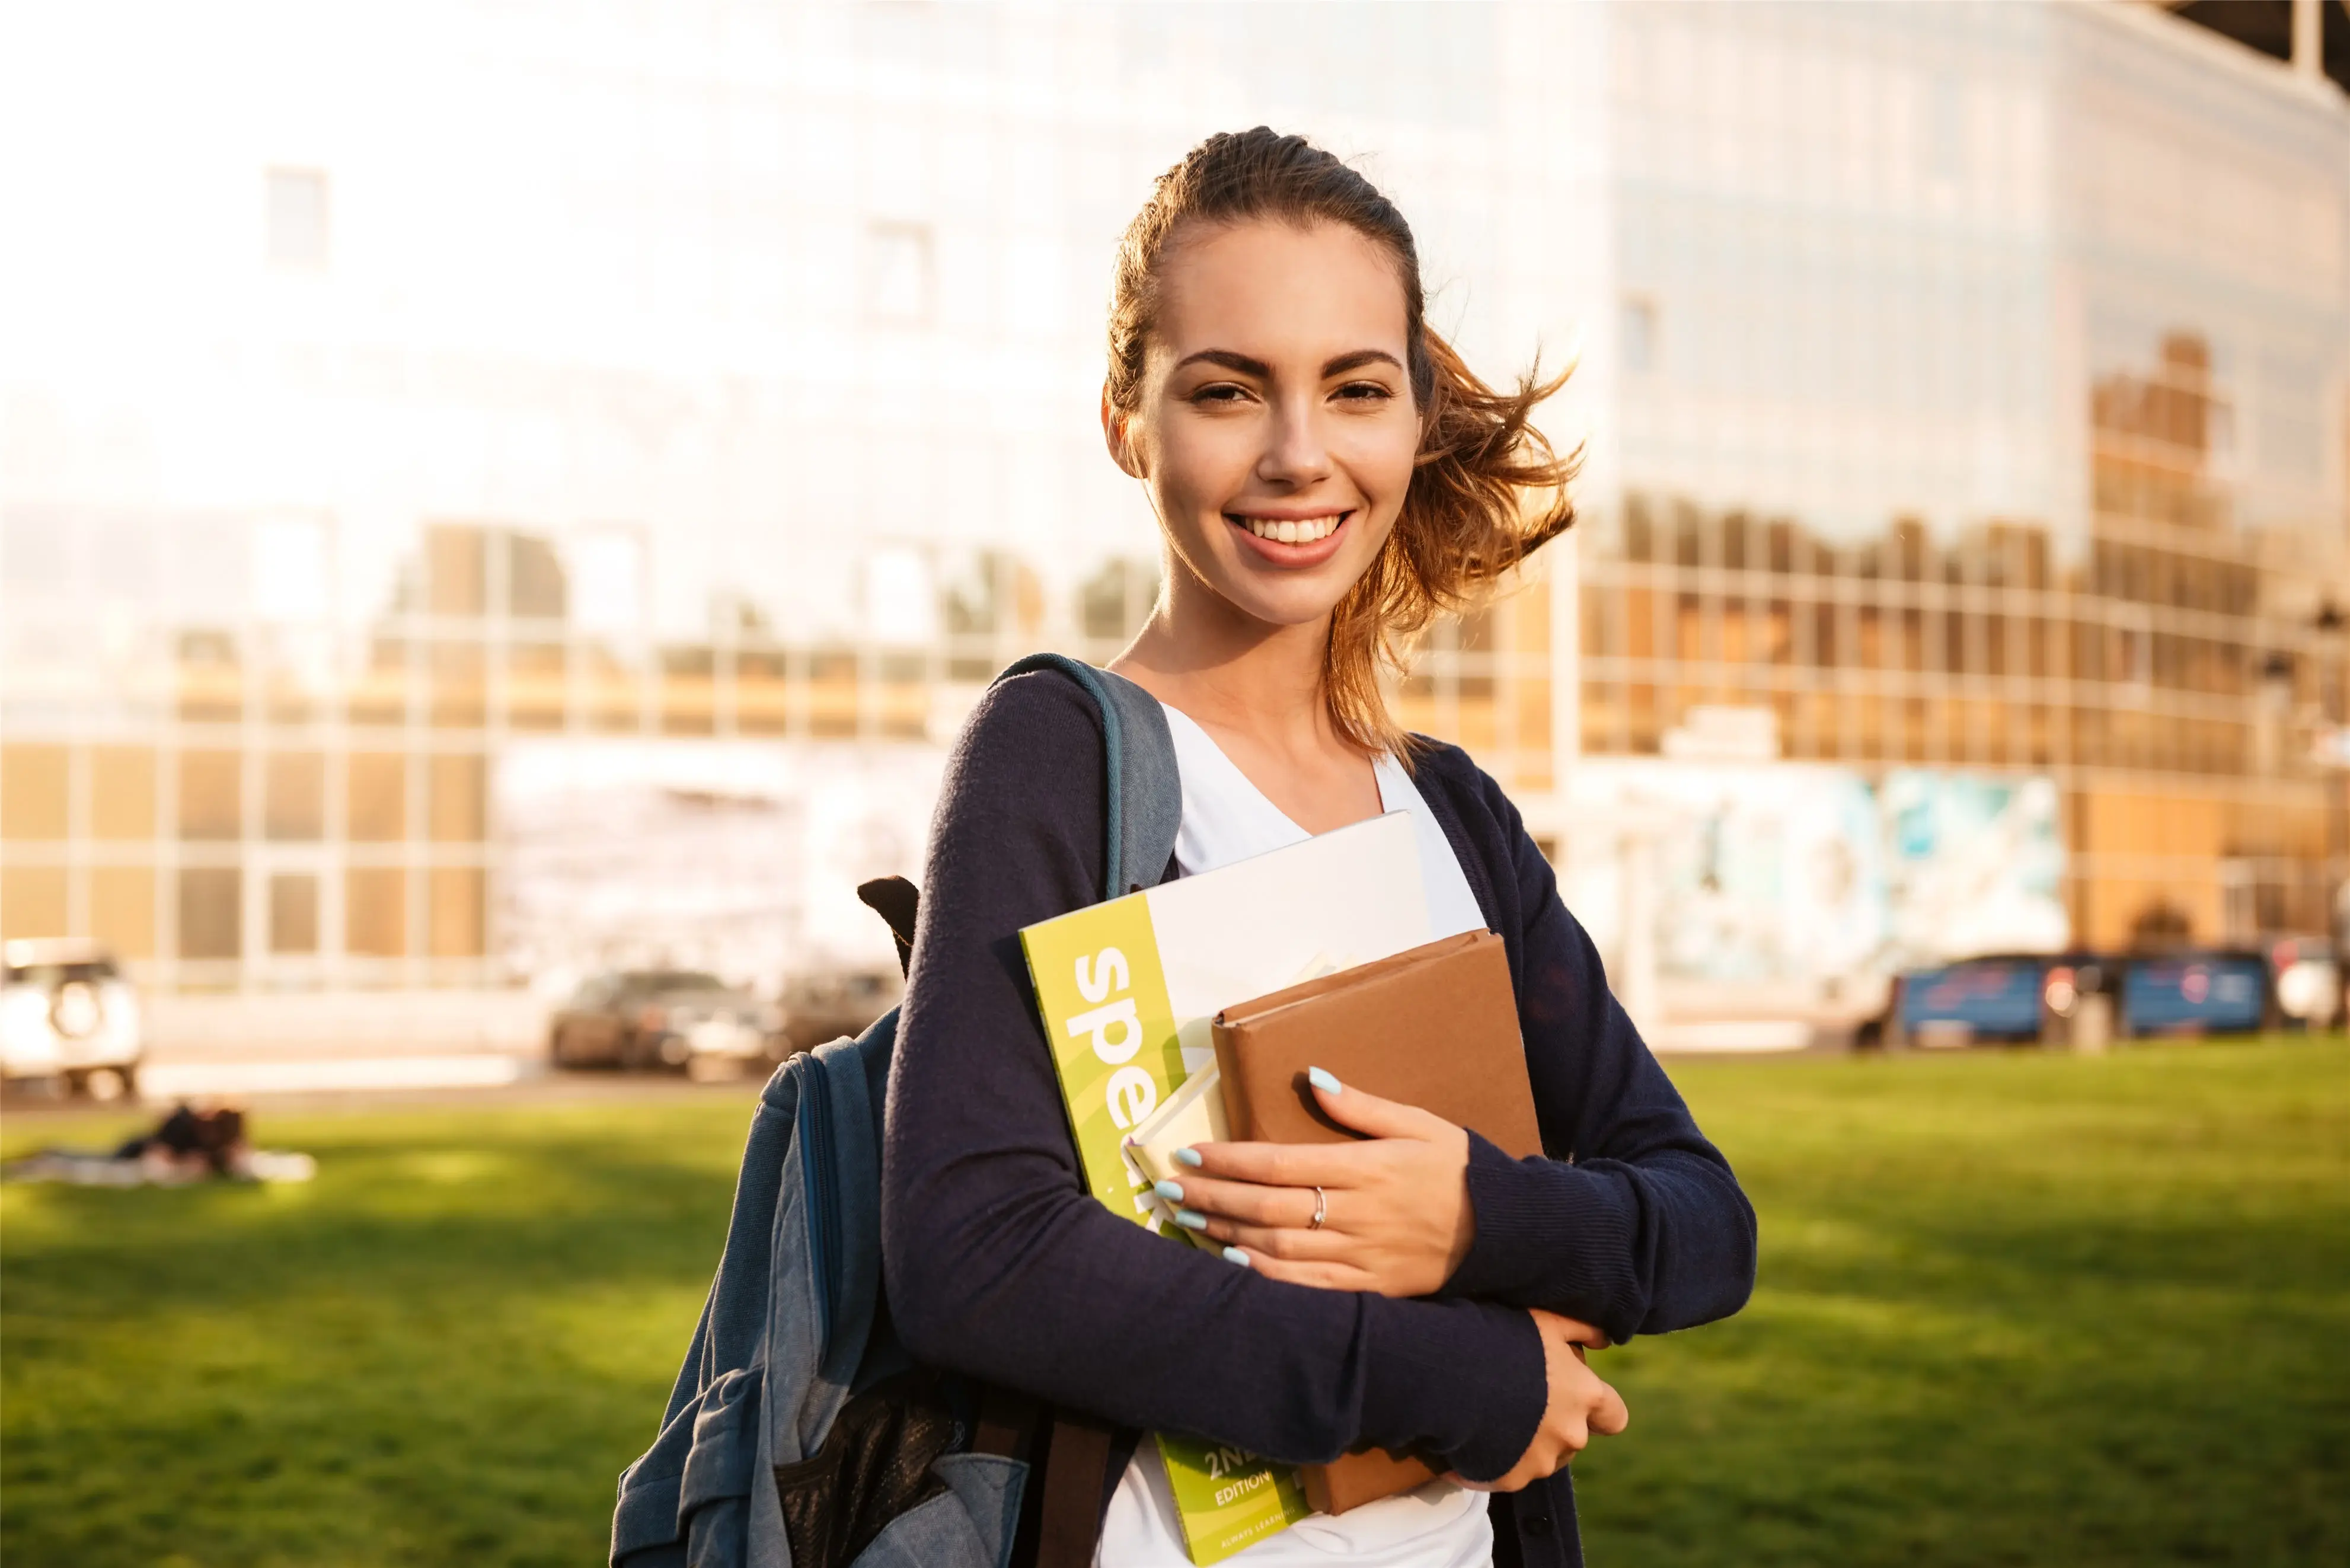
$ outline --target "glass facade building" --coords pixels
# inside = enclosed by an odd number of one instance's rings
[[[2350,447],[2350,116],[2338,88],[2138,6],[1641,6],[1613,12],[1617,431],[1604,521],[1583,544],[1580,742],[1585,753],[1650,753],[1695,704],[1767,708],[1788,757],[2050,774],[2061,787],[2074,935],[2100,947],[2180,933],[2209,940],[2327,929],[2346,850],[2341,779],[2310,754],[2342,722]]]
[[[2324,926],[2348,843],[2339,779],[2310,760],[2341,713],[2350,511],[2350,116],[2339,93],[2138,7],[1435,5],[1055,7],[736,4],[642,9],[440,5],[355,30],[260,7],[74,6],[0,60],[0,207],[18,234],[0,267],[0,935],[95,935],[166,989],[503,984],[497,771],[517,746],[563,739],[881,749],[945,742],[992,672],[1038,646],[1107,658],[1145,612],[1159,569],[1148,509],[1101,452],[1095,410],[1111,248],[1152,178],[1208,129],[1272,122],[1362,160],[1419,231],[1436,321],[1489,377],[1581,352],[1548,427],[1589,452],[1575,540],[1490,611],[1439,629],[1397,695],[1408,722],[1469,745],[1555,839],[1577,831],[1561,784],[1579,758],[1663,751],[1697,707],[1767,709],[1786,757],[2052,775],[2063,789],[2069,906],[2091,940],[2180,920],[2200,936]]]

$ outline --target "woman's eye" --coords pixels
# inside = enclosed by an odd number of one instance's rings
[[[1349,401],[1378,401],[1388,400],[1393,395],[1388,387],[1376,382],[1357,382],[1347,384],[1338,389],[1336,395],[1339,400]]]
[[[1246,396],[1245,389],[1236,385],[1228,383],[1217,383],[1201,387],[1191,394],[1189,400],[1196,404],[1227,404],[1239,402]]]

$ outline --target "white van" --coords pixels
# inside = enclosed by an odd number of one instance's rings
[[[0,982],[0,1078],[56,1080],[70,1092],[107,1101],[134,1094],[146,1044],[143,1011],[136,990],[107,950],[85,940],[11,940],[5,945],[5,981]]]

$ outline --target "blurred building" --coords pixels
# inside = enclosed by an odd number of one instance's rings
[[[1612,13],[1617,319],[1608,509],[1583,545],[1581,742],[1586,753],[1655,752],[1699,703],[1764,708],[1787,757],[2050,774],[2060,784],[2074,934],[2101,946],[2158,934],[2245,940],[2267,929],[2326,930],[2346,843],[2340,776],[2312,757],[2342,722],[2350,430],[2350,117],[2339,86],[2146,6],[1637,7]]]
[[[1491,611],[1440,630],[1399,695],[1409,722],[1471,746],[1555,842],[1581,832],[1564,784],[1580,757],[1736,754],[2054,779],[2062,803],[2066,902],[2082,937],[2323,929],[2350,847],[2340,777],[2315,762],[2341,726],[2350,526],[2350,110],[2333,84],[2148,5],[1548,5],[712,6],[613,13],[446,4],[355,22],[279,7],[83,6],[11,21],[0,60],[0,207],[17,234],[0,267],[0,933],[99,935],[170,988],[482,985],[514,978],[501,932],[500,767],[548,742],[864,748],[943,743],[993,670],[1041,645],[1107,659],[1149,606],[1158,571],[1148,511],[1100,452],[1094,410],[1111,246],[1153,177],[1207,130],[1267,120],[1362,158],[1420,232],[1437,320],[1492,377],[1581,348],[1583,367],[1549,425],[1591,445],[1577,543]]]

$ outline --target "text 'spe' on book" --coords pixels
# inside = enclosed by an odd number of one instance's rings
[[[1191,1075],[1214,1060],[1211,1024],[1218,1009],[1278,990],[1319,962],[1360,963],[1417,947],[1430,936],[1415,833],[1408,814],[1391,813],[1199,876],[1188,877],[1024,929],[1021,936],[1089,1191],[1113,1211],[1160,1232],[1149,1183],[1122,1150],[1123,1137]],[[1164,1433],[1158,1438],[1193,1563],[1204,1568],[1304,1517],[1308,1511],[1293,1472],[1218,1445]]]

